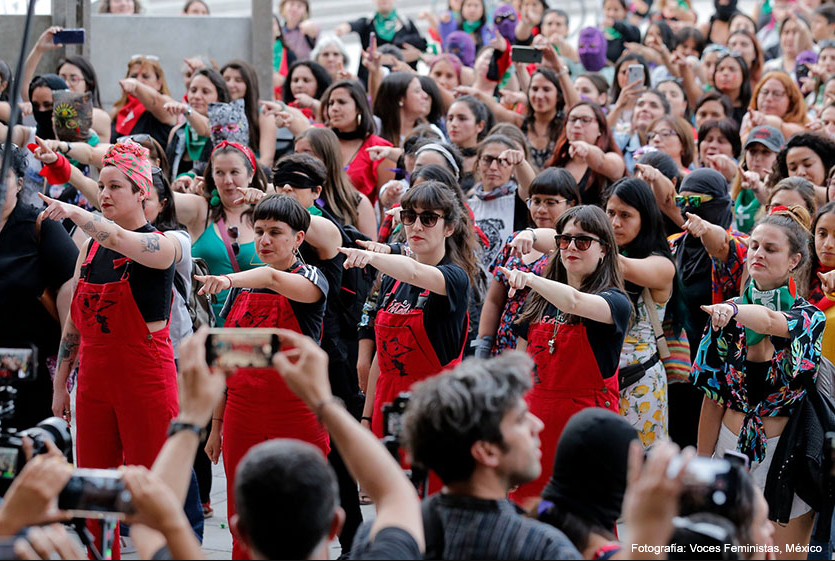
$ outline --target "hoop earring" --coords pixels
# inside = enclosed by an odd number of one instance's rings
[[[362,121],[362,115],[363,114],[359,113],[357,115],[357,124],[358,126],[361,125]]]

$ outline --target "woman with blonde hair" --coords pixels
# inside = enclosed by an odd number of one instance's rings
[[[751,129],[758,126],[769,125],[780,131],[786,139],[796,133],[802,132],[808,120],[805,101],[798,87],[788,74],[779,70],[766,73],[755,87],[749,105],[749,109],[741,123],[740,135],[745,141]]]
[[[165,104],[172,100],[165,76],[158,57],[150,55],[135,55],[129,61],[125,79],[119,81],[123,94],[120,99],[115,103],[111,112],[112,123],[111,138],[115,140],[123,136],[141,134],[149,134],[163,146],[167,145],[171,127],[176,124],[176,117],[165,109]]]

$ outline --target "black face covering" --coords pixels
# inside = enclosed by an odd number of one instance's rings
[[[43,139],[55,139],[55,134],[53,128],[52,120],[53,110],[46,110],[44,111],[33,111],[33,116],[37,124],[36,131],[37,136]]]
[[[574,415],[567,423],[559,441],[554,463],[552,476],[541,495],[544,500],[552,502],[556,508],[565,509],[607,529],[614,529],[616,521],[620,515],[626,485],[628,452],[631,441],[638,438],[636,430],[622,417],[608,410],[596,408],[588,408]]]
[[[730,0],[729,4],[725,5],[721,5],[718,0],[714,0],[715,14],[716,19],[727,22],[737,11],[737,0]]]
[[[711,223],[726,229],[730,227],[733,217],[733,206],[729,195],[727,182],[722,174],[715,170],[707,168],[702,168],[693,171],[684,178],[680,188],[680,192],[689,192],[700,194],[711,195],[713,199],[702,204],[697,208],[685,207],[684,212],[694,214]],[[684,285],[692,285],[702,280],[711,279],[711,260],[701,241],[696,237],[686,234],[683,241],[683,246],[675,254]]]

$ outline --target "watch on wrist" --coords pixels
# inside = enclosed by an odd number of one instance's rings
[[[193,111],[192,107],[189,105],[187,105],[186,113],[185,113],[187,117],[190,117],[192,115]]]
[[[177,433],[185,430],[194,432],[202,442],[207,436],[207,432],[205,427],[195,424],[181,422],[174,418],[169,425],[168,433],[168,437],[170,437]]]

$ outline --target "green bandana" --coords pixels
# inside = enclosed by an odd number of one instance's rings
[[[742,296],[741,304],[758,304],[764,306],[773,311],[782,311],[790,309],[794,303],[797,297],[796,285],[793,278],[790,276],[788,282],[779,288],[765,291],[761,291],[756,288],[753,280],[749,282],[748,286]],[[760,342],[766,336],[747,328],[745,328],[747,346],[750,347]]]
[[[462,30],[467,33],[470,34],[474,33],[478,30],[481,25],[481,21],[473,21],[463,20],[462,25]]]
[[[616,40],[621,38],[622,34],[613,27],[604,27],[604,33],[607,40]]]
[[[754,194],[750,189],[743,189],[738,196],[735,203],[735,216],[737,229],[745,233],[750,233],[755,223],[755,217],[761,205]]]
[[[381,15],[379,12],[375,13],[373,21],[376,33],[379,38],[386,42],[391,42],[393,39],[397,30],[397,24],[398,20],[396,10],[394,10],[386,16]]]
[[[185,141],[188,154],[192,162],[196,162],[199,161],[207,141],[208,141],[208,137],[204,137],[200,136],[193,130],[187,121],[184,128],[185,134]]]
[[[278,40],[274,42],[273,53],[273,65],[274,71],[279,72],[281,69],[281,65],[283,50],[283,46],[282,41]]]
[[[314,204],[314,205],[310,207],[307,209],[309,213],[310,214],[314,216],[322,216],[323,214],[321,210]]]

